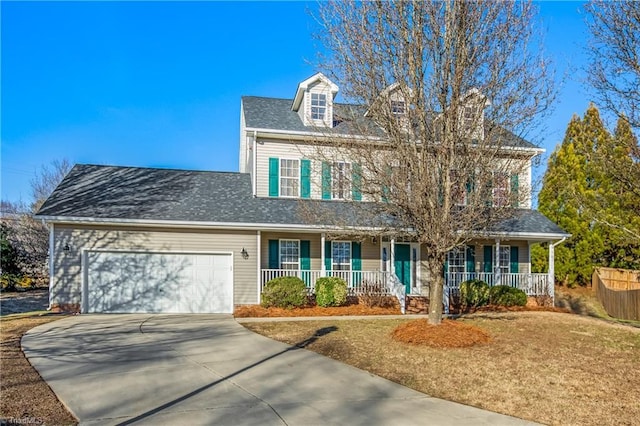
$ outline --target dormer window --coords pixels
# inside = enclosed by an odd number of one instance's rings
[[[401,115],[405,114],[405,102],[403,101],[391,101],[391,111],[392,113],[397,115]]]
[[[321,121],[325,119],[327,102],[325,94],[315,93],[311,93],[311,117],[313,120],[317,120]]]

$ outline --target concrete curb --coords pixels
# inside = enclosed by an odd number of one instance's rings
[[[240,318],[233,318],[239,323],[268,322],[284,322],[291,321],[289,322],[302,321],[329,321],[368,320],[391,319],[413,319],[428,318],[427,314],[415,314],[410,315],[368,315],[350,316],[346,315],[342,316],[321,316],[299,317],[262,317]]]

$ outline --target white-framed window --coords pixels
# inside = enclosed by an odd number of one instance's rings
[[[506,273],[510,273],[510,266],[511,260],[510,255],[511,253],[510,246],[503,246],[501,245],[499,249],[498,267],[501,273],[505,274]]]
[[[479,108],[474,105],[467,105],[463,107],[463,121],[464,129],[470,132],[473,132],[477,126],[476,120],[478,120],[478,116]]]
[[[448,273],[464,273],[466,266],[466,247],[457,247],[452,250],[448,252]]]
[[[332,270],[351,270],[351,242],[347,241],[332,241]]]
[[[300,179],[300,167],[299,160],[295,159],[280,159],[280,195],[284,197],[299,197]]]
[[[279,248],[280,268],[288,270],[296,270],[300,269],[300,240],[290,240],[280,239],[279,242]]]
[[[351,180],[351,164],[344,162],[334,162],[332,165],[332,180],[331,178],[332,199],[349,199],[351,192],[350,184]]]
[[[451,175],[451,193],[453,202],[457,205],[467,205],[467,180],[460,171],[456,170],[451,170],[450,177]]]
[[[327,103],[326,98],[326,94],[318,93],[311,93],[311,118],[314,120],[324,120],[326,115],[326,109]]]
[[[509,187],[510,177],[508,173],[504,172],[494,172],[493,176],[492,197],[493,205],[497,207],[503,207],[509,205]]]
[[[391,111],[392,113],[397,115],[401,115],[405,114],[405,103],[404,101],[396,100],[392,100],[391,103]]]

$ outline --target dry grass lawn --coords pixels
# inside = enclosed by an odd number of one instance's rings
[[[640,329],[575,315],[549,312],[509,312],[505,313],[477,313],[458,320],[485,329],[492,338],[491,342],[467,348],[446,349],[405,344],[392,340],[391,333],[400,324],[409,320],[368,319],[362,320],[280,322],[244,324],[249,329],[287,343],[294,344],[312,336],[317,329],[333,325],[337,330],[321,337],[307,348],[431,395],[542,423],[564,425],[637,425],[640,417]]]
[[[0,406],[0,418],[26,422],[33,424],[62,425],[76,425],[77,421],[60,402],[50,388],[24,356],[20,343],[23,333],[36,326],[62,318],[59,316],[34,313],[3,316],[0,320],[0,334],[1,338],[0,353],[1,366],[0,387],[1,391]]]

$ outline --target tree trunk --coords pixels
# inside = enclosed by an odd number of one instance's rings
[[[429,288],[429,305],[428,322],[433,325],[438,325],[442,323],[443,307],[443,288],[444,284],[443,273],[443,262],[439,262],[434,260],[434,261],[429,262],[429,267],[431,278],[431,284]]]

